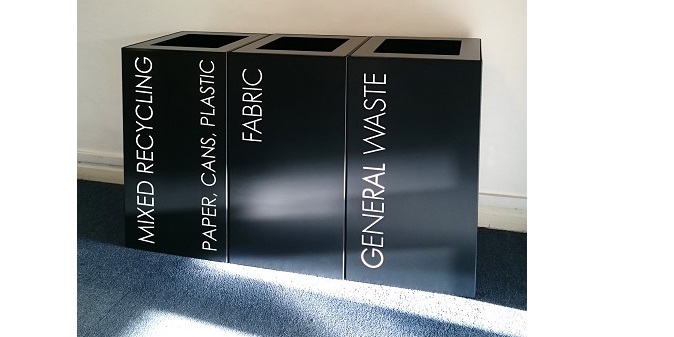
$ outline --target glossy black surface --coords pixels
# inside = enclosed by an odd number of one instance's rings
[[[229,210],[230,263],[336,278],[343,278],[345,92],[346,55],[366,38],[336,37],[345,39],[345,44],[330,52],[310,49],[313,36],[304,41],[309,45],[294,46],[299,50],[277,50],[258,48],[276,40],[279,36],[271,36],[230,54],[229,67],[228,162],[230,203]],[[353,45],[349,51],[343,46]]]
[[[471,55],[447,56],[433,56],[424,51],[424,55],[416,57],[413,50],[399,50],[385,55],[374,51],[385,38],[372,38],[348,60],[347,153],[347,180],[346,279],[351,280],[472,297],[475,293],[475,284],[481,79],[482,63],[479,50],[479,40],[461,43],[462,47],[478,45]],[[374,84],[365,82],[383,82],[386,74],[386,84]]]
[[[226,176],[226,99],[227,51],[264,36],[247,34],[183,32],[122,48],[124,162],[126,242],[127,247],[226,262],[227,251]]]

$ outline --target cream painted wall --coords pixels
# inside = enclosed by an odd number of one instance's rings
[[[483,78],[480,189],[481,193],[527,197],[526,125],[526,0],[501,1],[495,0],[346,0],[336,1],[314,0],[248,0],[132,1],[128,0],[106,1],[90,1],[78,0],[78,75],[78,161],[121,165],[122,141],[120,47],[181,30],[277,33],[461,37],[482,38],[483,66]]]

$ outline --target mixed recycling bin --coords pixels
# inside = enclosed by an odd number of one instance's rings
[[[180,32],[122,48],[123,137],[124,151],[125,213],[125,240],[128,247],[178,255],[226,262],[227,251],[226,176],[226,108],[227,56],[232,50],[266,36],[262,34],[199,32]]]

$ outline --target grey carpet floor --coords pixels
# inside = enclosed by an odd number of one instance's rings
[[[478,228],[477,293],[474,299],[410,290],[286,273],[124,248],[123,186],[78,180],[77,297],[77,336],[327,336],[526,336],[526,234]]]

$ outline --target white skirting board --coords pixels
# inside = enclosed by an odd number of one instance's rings
[[[95,152],[80,150],[78,150],[77,158],[78,162],[77,171],[77,180],[86,180],[118,184],[123,184],[123,155],[114,153]]]
[[[527,233],[527,222],[526,197],[484,193],[480,193],[478,205],[478,226],[493,229]],[[123,160],[121,155],[108,153],[97,153],[86,151],[78,151],[78,160],[77,179],[117,184],[123,184]]]

